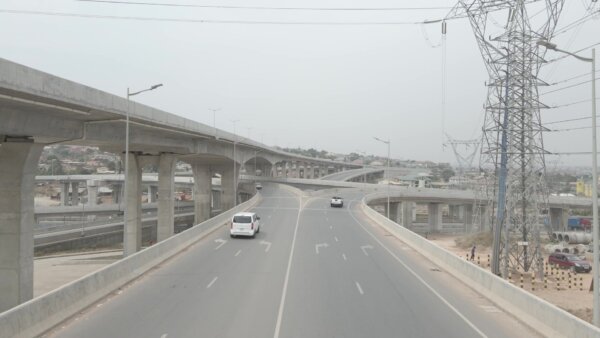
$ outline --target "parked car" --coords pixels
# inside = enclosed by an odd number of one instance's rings
[[[262,189],[262,185],[261,183],[257,183],[256,182],[255,187],[257,190],[261,190]]]
[[[549,255],[548,262],[551,265],[556,265],[561,268],[565,268],[577,272],[590,272],[592,268],[590,262],[576,255],[557,252],[555,252]]]
[[[340,197],[332,197],[330,204],[331,207],[343,207],[343,199]]]
[[[260,232],[260,217],[256,213],[248,212],[243,212],[239,213],[236,213],[232,218],[230,226],[230,236],[233,237],[240,236],[244,236],[255,237],[256,234]]]

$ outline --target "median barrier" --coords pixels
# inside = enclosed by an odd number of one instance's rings
[[[104,297],[118,288],[139,277],[150,269],[180,252],[225,224],[233,214],[250,208],[256,205],[261,199],[260,194],[256,194],[253,198],[227,211],[156,244],[127,257],[41,296],[19,305],[0,314],[0,337],[34,337],[43,333]]]
[[[513,285],[499,277],[440,247],[408,229],[401,226],[376,211],[366,204],[373,200],[384,198],[386,194],[376,193],[364,197],[360,206],[364,213],[374,221],[382,226],[390,233],[456,277],[464,283],[488,298],[509,313],[547,337],[572,337],[585,338],[600,337],[600,329],[544,300]]]

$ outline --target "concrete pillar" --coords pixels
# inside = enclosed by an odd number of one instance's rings
[[[33,258],[34,246],[33,227],[35,223],[34,216],[34,198],[35,176],[37,171],[39,158],[43,148],[42,145],[30,143],[1,143],[0,148],[0,186],[2,190],[0,197],[0,313],[33,298]]]
[[[227,165],[219,167],[221,175],[221,185],[222,191],[221,202],[222,210],[224,211],[233,208],[234,204],[234,186],[233,188],[234,177],[239,177],[239,165],[236,165],[235,175],[234,172],[233,165]]]
[[[161,154],[159,157],[158,172],[158,189],[157,228],[157,242],[162,241],[172,236],[174,232],[174,217],[175,195],[174,191],[175,186],[174,177],[176,162],[176,157],[171,154]]]
[[[87,204],[91,206],[93,206],[97,205],[98,185],[98,181],[96,180],[87,180],[86,184],[87,188],[88,200]]]
[[[311,163],[309,166],[310,166],[309,170],[308,171],[308,177],[306,178],[314,179],[315,177],[315,165]]]
[[[428,222],[430,231],[437,232],[441,232],[442,228],[442,209],[440,204],[438,203],[428,203]]]
[[[568,223],[568,209],[560,208],[550,208],[550,215],[551,229],[554,231],[567,231]]]
[[[134,154],[130,153],[123,156],[129,156],[128,163],[129,161],[128,176],[126,177],[127,183],[127,195],[124,197],[127,203],[125,215],[126,215],[124,234],[124,240],[123,244],[125,257],[137,252],[141,249],[141,233],[142,229],[141,216],[142,175],[142,168],[139,157]]]
[[[209,165],[197,161],[192,164],[192,168],[194,177],[194,195],[195,217],[194,224],[198,224],[210,218],[211,216],[212,183],[212,174]],[[223,178],[222,176],[221,185],[222,189],[227,189],[229,192],[233,187],[226,187],[223,182]],[[219,209],[216,205],[215,209]]]
[[[399,221],[399,216],[401,211],[399,210],[399,206],[402,204],[399,202],[391,202],[390,200],[390,211],[389,215],[390,215],[389,219],[393,221],[398,223]],[[387,201],[386,203],[386,209],[387,207]],[[387,216],[387,211],[386,214]]]
[[[485,205],[481,205],[480,208],[480,225],[479,223],[480,228],[479,229],[480,231],[491,230],[491,217],[490,212],[491,208],[489,206]]]
[[[467,205],[463,205],[461,209],[462,209],[463,213],[463,218],[465,226],[465,230],[468,234],[469,233],[473,232],[473,214],[474,206],[473,204],[469,204]]]
[[[70,184],[68,183],[62,182],[61,185],[61,204],[62,206],[66,206],[70,204],[69,190]]]
[[[71,182],[71,205],[75,206],[79,205],[80,200],[79,191],[79,182]]]
[[[118,204],[121,202],[123,193],[123,184],[117,183],[113,183],[112,186],[112,197],[113,203]]]
[[[157,201],[157,195],[159,190],[159,186],[149,185],[147,189],[147,202],[149,203],[153,203]],[[159,174],[160,176],[160,171]]]
[[[410,201],[405,201],[403,202],[402,203],[402,225],[406,228],[410,229],[412,228],[413,216],[414,202]]]

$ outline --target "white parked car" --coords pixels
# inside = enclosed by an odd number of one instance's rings
[[[331,207],[343,207],[343,199],[340,197],[332,197],[330,204]]]
[[[248,212],[243,212],[233,215],[230,226],[230,237],[243,236],[248,236],[253,237],[260,232],[260,217],[256,213]]]

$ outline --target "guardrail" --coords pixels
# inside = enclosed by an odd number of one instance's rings
[[[63,286],[46,294],[19,305],[0,314],[0,337],[31,337],[39,335],[46,331],[107,295],[121,286],[137,278],[158,264],[168,259],[219,228],[235,213],[252,207],[260,201],[260,193],[251,199],[225,212],[154,245]]]
[[[464,283],[488,298],[509,313],[515,316],[547,337],[600,337],[600,329],[576,317],[552,304],[525,291],[496,276],[490,272],[480,268],[431,242],[424,238],[392,221],[367,205],[370,200],[379,198],[378,194],[372,194],[363,198],[360,206],[366,215],[382,226],[390,233],[456,277]]]

